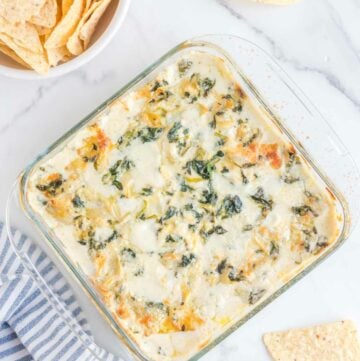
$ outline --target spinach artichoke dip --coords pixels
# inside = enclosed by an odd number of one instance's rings
[[[260,302],[295,276],[335,242],[339,233],[338,218],[334,197],[316,177],[315,172],[297,152],[292,144],[265,114],[255,107],[236,81],[233,71],[223,59],[207,52],[188,51],[162,70],[149,82],[116,99],[90,123],[76,132],[66,144],[36,165],[28,180],[27,197],[30,207],[63,244],[71,261],[89,277],[104,303],[117,322],[149,360],[187,360],[248,313]]]

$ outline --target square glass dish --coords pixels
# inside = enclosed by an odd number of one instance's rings
[[[10,226],[18,226],[28,234],[54,261],[74,287],[75,292],[88,317],[95,338],[95,343],[67,313],[51,286],[43,281],[39,265],[32,264],[16,239],[12,239],[13,246],[44,293],[77,335],[90,349],[96,359],[102,359],[98,345],[118,356],[124,357],[124,344],[136,360],[196,360],[222,340],[308,272],[342,243],[350,233],[350,217],[357,220],[359,192],[356,186],[359,180],[358,170],[347,150],[314,106],[281,69],[264,51],[246,40],[232,36],[212,35],[186,41],[170,51],[109,99],[52,145],[23,171],[10,196],[7,208],[7,223],[11,239]],[[236,91],[222,96],[220,103],[231,101],[232,112],[236,114],[237,100],[246,104],[244,99],[248,98],[252,105],[280,139],[288,144],[287,164],[300,163],[307,169],[313,182],[322,188],[336,215],[327,226],[337,228],[336,234],[331,241],[319,240],[318,231],[313,225],[303,230],[308,237],[310,232],[317,240],[315,245],[300,243],[305,253],[314,252],[311,257],[293,261],[300,267],[295,267],[279,282],[267,291],[259,287],[250,291],[236,288],[239,297],[245,296],[249,304],[243,313],[221,315],[221,327],[215,327],[205,335],[198,336],[196,323],[202,325],[200,314],[187,323],[183,319],[180,327],[176,324],[166,325],[172,332],[166,332],[160,328],[156,333],[163,334],[172,333],[171,346],[162,346],[165,342],[144,347],[137,335],[141,330],[126,325],[121,321],[124,311],[118,319],[104,300],[104,294],[99,287],[99,282],[95,287],[83,265],[62,240],[44,220],[43,213],[35,211],[28,194],[33,175],[51,159],[65,150],[80,132],[107,116],[112,105],[150,83],[152,93],[163,86],[158,80],[157,76],[177,61],[180,72],[186,71],[190,63],[178,63],[187,58],[193,59],[190,64],[196,63],[196,58],[191,58],[194,53],[207,55],[221,60],[239,87]],[[210,244],[214,233],[219,237],[229,232],[232,226],[235,230],[238,223],[225,223],[239,214],[246,199],[223,196],[220,188],[217,195],[210,199],[216,185],[212,184],[207,190],[200,189],[203,197],[200,203],[206,203],[207,214],[211,213],[210,206],[222,199],[222,206],[216,208],[217,224],[202,233],[204,244]],[[216,149],[216,157],[205,157],[217,162],[203,168],[204,160],[193,160],[186,162],[188,175],[183,193],[197,187],[194,183],[202,182],[211,183],[209,174],[222,164],[223,174],[230,171],[223,163],[224,151]],[[236,283],[242,283],[248,276],[244,269],[234,271],[236,267],[229,263],[230,255],[217,259],[215,270],[215,282],[221,282],[225,273],[227,278],[222,290]],[[252,189],[249,198],[262,206],[258,217],[263,227],[269,212],[276,202],[268,197],[265,187]],[[273,262],[280,258],[276,235],[270,234],[269,249],[256,249],[256,257],[270,257]],[[244,184],[257,184],[259,174],[246,170],[253,168],[254,164],[247,162],[236,166]],[[318,217],[317,210],[307,205],[295,205],[288,210],[301,219]],[[201,253],[184,253],[177,264],[181,269],[176,271],[176,278],[189,265],[196,264],[198,258],[202,258]],[[111,167],[102,179],[122,192],[124,187],[115,174],[124,161]],[[160,304],[149,299],[146,306],[155,310],[155,319],[161,319],[165,307],[167,316],[175,312],[165,302]],[[215,85],[210,76],[196,81],[202,85],[202,95],[205,105],[207,96]],[[50,187],[40,184],[36,188],[53,196],[62,185],[61,179],[53,179]],[[272,162],[277,151],[276,141],[272,141],[275,148],[258,155],[256,162]],[[223,109],[218,109],[209,128],[216,129],[222,121],[226,125]],[[147,129],[145,133],[137,132],[137,137],[147,144],[155,135]],[[174,215],[159,217],[157,233],[167,226],[166,222]],[[84,208],[82,197],[76,196],[70,201],[75,208]],[[136,258],[133,249],[126,247],[119,250],[120,254]],[[298,182],[299,178],[296,174],[281,180],[288,185]],[[240,224],[244,232],[252,232],[258,225],[250,224]],[[243,144],[243,148],[254,142],[258,134],[253,133]],[[191,104],[198,101],[187,89],[184,94]],[[238,119],[238,129],[246,129],[247,119]],[[176,243],[175,234],[169,232],[165,242]],[[95,164],[97,160],[86,153],[82,158]],[[305,189],[308,198],[315,202],[317,197]],[[111,244],[118,231],[105,237]],[[147,220],[142,209],[137,214],[142,221]],[[190,345],[186,333],[199,342]],[[173,96],[170,92],[159,92],[158,97]],[[91,243],[80,238],[80,247]],[[201,275],[205,274],[213,279],[213,273],[203,271]],[[143,193],[152,193],[147,187],[142,189]],[[92,240],[92,248],[97,248],[99,244]],[[98,142],[90,151],[98,151]],[[218,145],[225,145],[220,135]],[[168,197],[174,197],[173,191],[169,191]],[[229,208],[232,214],[222,213]],[[122,147],[124,137],[117,144]],[[131,168],[131,162],[127,162],[126,168]],[[146,173],[137,175],[146,179]],[[39,237],[34,228],[44,237]],[[195,272],[196,279],[201,276]],[[271,218],[267,218],[271,227]]]

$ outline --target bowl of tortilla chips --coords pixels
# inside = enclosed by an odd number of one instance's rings
[[[24,79],[48,78],[65,74],[85,64],[101,51],[110,41],[123,22],[131,0],[0,0],[0,75]]]

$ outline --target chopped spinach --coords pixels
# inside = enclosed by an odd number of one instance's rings
[[[298,164],[300,164],[300,160],[298,156],[297,156],[295,152],[291,152],[289,151],[288,153],[289,159],[286,165],[286,169],[289,170],[291,169],[293,165]]]
[[[302,231],[305,235],[310,236],[318,234],[317,228],[314,226],[310,229],[303,229]]]
[[[146,306],[150,308],[155,308],[161,311],[168,313],[168,306],[161,302],[156,302],[148,301],[150,302],[146,302]]]
[[[235,273],[233,268],[232,267],[228,275],[229,280],[233,282],[239,282],[244,280],[245,278],[244,274],[243,276],[243,271],[241,270],[237,273]]]
[[[211,80],[211,79],[207,77],[203,79],[201,79],[199,80],[199,84],[200,88],[203,90],[203,94],[206,98],[207,97],[209,93],[214,86],[216,82],[215,80]]]
[[[88,249],[91,250],[100,250],[105,248],[108,243],[109,243],[118,237],[118,233],[115,229],[113,232],[108,238],[102,241],[96,241],[94,237],[95,236],[95,232],[93,230],[89,230],[87,233],[87,238],[80,239],[78,242],[82,245],[88,245]]]
[[[250,137],[242,142],[242,144],[244,147],[248,147],[258,136],[260,134],[259,129],[256,129],[256,131],[250,135]]]
[[[72,199],[72,203],[75,208],[82,208],[86,205],[85,204],[78,195],[74,195],[76,196]]]
[[[249,182],[248,178],[245,176],[247,175],[245,175],[243,170],[241,170],[242,183],[244,184],[248,184]]]
[[[195,189],[190,186],[184,181],[182,181],[180,185],[180,191],[183,192],[192,191]]]
[[[134,276],[138,277],[139,276],[143,275],[144,273],[144,268],[140,268],[134,272]]]
[[[178,70],[180,75],[183,75],[186,71],[190,69],[193,63],[189,60],[182,59],[178,64]]]
[[[327,237],[322,236],[321,235],[316,243],[315,248],[313,252],[316,255],[320,253],[323,249],[329,246],[329,242],[327,241]]]
[[[217,123],[216,119],[216,115],[214,115],[212,120],[209,124],[210,128],[215,129],[216,129],[216,125]]]
[[[225,270],[227,263],[227,259],[223,259],[218,265],[217,267],[217,271],[219,274],[223,274],[221,273]]]
[[[192,169],[200,176],[204,179],[210,179],[211,175],[215,168],[214,164],[202,160],[194,159],[195,160],[188,161],[186,165],[189,174],[191,173],[191,169]]]
[[[135,166],[134,162],[125,157],[124,159],[121,159],[115,162],[115,163],[109,170],[109,174],[112,176],[117,176],[120,171],[120,170],[127,171],[134,167],[136,167]]]
[[[182,127],[181,123],[179,122],[175,122],[169,131],[167,135],[167,137],[170,143],[172,143],[178,141],[179,137],[178,136],[178,132]]]
[[[307,190],[305,190],[304,193],[307,198],[309,198],[309,200],[316,201],[320,200],[319,199],[318,196],[314,195],[314,194]]]
[[[146,187],[142,189],[141,194],[141,195],[146,196],[150,196],[153,192],[153,188],[151,187]]]
[[[301,205],[303,206],[295,206],[291,208],[293,213],[300,216],[304,216],[308,214],[309,212],[314,214],[316,217],[316,214],[310,206],[306,205]]]
[[[193,231],[193,233],[196,229],[197,225],[195,224],[188,224],[188,229]]]
[[[243,233],[244,232],[246,232],[251,230],[255,227],[252,226],[254,225],[248,224],[246,225],[242,228]]]
[[[150,92],[153,92],[157,90],[157,89],[161,87],[161,85],[159,81],[157,79],[154,83],[154,84],[150,90],[152,91]]]
[[[271,256],[275,256],[275,257],[279,255],[279,246],[275,241],[271,241],[270,245],[270,249],[269,253]]]
[[[198,211],[194,208],[193,204],[189,203],[184,206],[185,211],[190,211],[194,216],[196,220],[196,223],[199,223],[203,216],[203,214]]]
[[[124,190],[123,189],[123,186],[121,182],[115,179],[115,180],[112,181],[112,185],[113,185],[120,191]]]
[[[162,90],[164,91],[159,91],[159,92],[156,97],[152,98],[151,102],[159,102],[168,99],[173,93],[168,90]]]
[[[162,217],[161,216],[160,223],[162,223],[167,220],[171,218],[177,214],[177,208],[172,206],[170,206]]]
[[[227,229],[226,231],[221,225],[218,225],[216,226],[209,231],[210,234],[214,233],[219,235],[223,235],[223,234],[227,233]]]
[[[208,190],[208,189],[204,190],[203,190],[201,199],[199,199],[199,203],[206,204],[215,205],[218,198],[217,194],[216,193],[213,189]]]
[[[130,248],[123,248],[121,251],[121,255],[125,256],[125,257],[130,259],[134,259],[136,258],[136,254],[135,251],[134,251]]]
[[[196,257],[193,253],[188,254],[190,255],[182,255],[182,257],[181,261],[179,265],[181,267],[186,267],[188,266],[195,261]]]
[[[136,134],[134,130],[128,130],[118,139],[117,143],[119,147],[122,146],[126,147],[130,145],[132,141],[136,138]]]
[[[181,151],[185,148],[186,150],[188,136],[189,132],[189,129],[182,126],[180,122],[175,122],[168,132],[167,137],[169,142],[172,143],[176,143],[178,151],[181,155]]]
[[[200,232],[201,236],[205,239],[209,237],[210,235],[215,234],[222,235],[226,233],[227,233],[227,229],[226,231],[222,226],[218,225],[212,228],[207,231],[206,232],[203,228]]]
[[[240,213],[242,209],[242,202],[239,196],[235,195],[236,196],[227,195],[223,200],[220,208],[217,213],[217,215],[220,215],[222,219],[228,218]]]
[[[233,266],[227,263],[227,259],[223,259],[218,265],[217,267],[217,271],[219,274],[223,274],[225,270],[228,270],[228,274],[227,275],[228,279],[232,282],[239,282],[245,279],[244,275],[242,270],[236,273]]]
[[[194,209],[193,204],[189,203],[185,205],[184,208],[184,209],[188,211],[192,211]]]
[[[239,103],[235,105],[232,110],[233,112],[240,113],[242,111],[243,107],[241,103]]]
[[[121,169],[122,169],[126,171],[130,170],[131,168],[135,167],[135,163],[131,160],[130,160],[125,157],[122,162],[121,165]]]
[[[143,143],[150,142],[157,140],[159,138],[163,131],[163,128],[157,127],[144,127],[138,132],[138,136],[139,136]]]
[[[253,200],[261,207],[263,216],[264,215],[266,215],[268,211],[271,211],[273,206],[273,201],[270,199],[266,199],[264,193],[263,188],[259,187],[257,190],[257,192],[253,195],[250,196],[252,200]]]
[[[167,235],[165,240],[167,244],[168,243],[175,243],[179,241],[183,240],[183,237],[178,235],[169,235],[171,234]]]
[[[129,170],[133,167],[135,167],[135,166],[134,162],[130,160],[125,157],[124,159],[121,159],[115,162],[115,164],[111,167],[109,169],[108,173],[104,174],[103,178],[102,176],[102,181],[106,184],[110,182],[113,185],[119,190],[123,190],[123,186],[121,182],[118,179],[122,173],[123,173]]]
[[[299,177],[295,177],[289,174],[284,175],[281,179],[284,181],[284,182],[288,184],[292,184],[299,181],[300,179]]]
[[[63,176],[59,174],[57,178],[52,180],[48,183],[44,185],[45,184],[40,184],[36,185],[36,188],[42,192],[44,192],[48,193],[52,196],[55,196],[58,192],[60,187],[63,185],[64,181],[62,177]]]
[[[257,164],[255,163],[245,163],[241,165],[241,168],[250,168],[255,166]]]
[[[109,243],[118,237],[118,233],[115,229],[112,234],[103,242],[108,243]]]
[[[224,154],[220,149],[211,159],[207,161],[203,160],[195,159],[192,160],[187,162],[185,168],[186,168],[188,173],[191,174],[191,170],[193,170],[200,176],[204,179],[210,179],[213,171],[215,170],[215,165],[224,155]]]
[[[258,289],[250,292],[248,300],[249,304],[253,305],[254,304],[258,302],[264,295],[266,292],[266,290],[264,289]]]

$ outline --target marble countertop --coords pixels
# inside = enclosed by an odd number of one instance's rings
[[[253,41],[271,53],[291,76],[312,99],[347,146],[356,161],[360,163],[359,137],[360,133],[360,0],[303,0],[296,4],[286,7],[267,6],[243,0],[134,0],[122,28],[107,48],[86,66],[63,77],[39,81],[23,81],[0,77],[0,206],[1,214],[0,219],[4,218],[5,202],[11,185],[18,174],[34,157],[95,107],[177,43],[197,35],[212,33],[225,33],[239,35]],[[356,227],[348,240],[337,252],[205,356],[203,361],[233,360],[256,361],[269,360],[260,337],[264,332],[348,318],[355,320],[360,330],[360,227]]]

